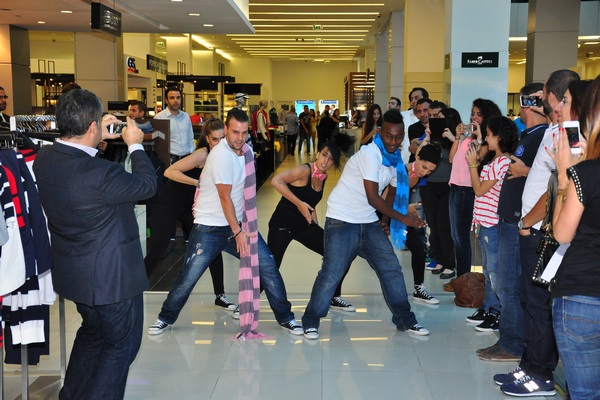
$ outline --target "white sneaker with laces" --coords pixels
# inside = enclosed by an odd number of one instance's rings
[[[164,322],[157,318],[156,322],[151,325],[148,329],[147,333],[150,335],[157,335],[162,334],[165,330],[171,326],[170,324]]]
[[[232,314],[232,318],[238,320],[240,319],[240,315],[239,304],[235,309]]]
[[[305,330],[304,331],[304,337],[310,340],[316,340],[319,338],[319,334],[317,329],[315,328],[309,328]]]

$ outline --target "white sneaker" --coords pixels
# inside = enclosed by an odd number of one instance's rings
[[[165,330],[171,326],[170,324],[164,322],[157,318],[156,322],[149,327],[147,333],[150,335],[157,335],[162,334]]]
[[[232,318],[236,320],[238,320],[240,319],[240,315],[239,304],[235,309],[232,314]]]
[[[317,329],[315,328],[309,328],[305,330],[304,331],[304,337],[310,340],[315,340],[319,338],[319,334]]]

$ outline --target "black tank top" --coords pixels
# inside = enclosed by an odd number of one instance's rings
[[[269,229],[286,228],[293,232],[298,232],[305,229],[309,226],[306,220],[295,205],[283,196],[282,197],[273,214],[269,223]],[[323,195],[323,190],[317,192],[312,187],[311,177],[313,172],[311,166],[307,163],[310,170],[310,174],[306,185],[299,187],[288,184],[288,188],[294,195],[314,208],[320,201]],[[322,182],[324,188],[326,180]]]

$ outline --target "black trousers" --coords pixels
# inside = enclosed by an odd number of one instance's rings
[[[297,233],[293,233],[286,228],[278,227],[273,224],[269,224],[269,230],[267,243],[276,261],[277,268],[280,268],[285,252],[292,240],[296,240],[304,246],[322,256],[324,255],[324,230],[318,225],[313,223],[305,229]],[[334,297],[340,297],[342,284],[343,280],[348,272],[348,267],[334,293]]]

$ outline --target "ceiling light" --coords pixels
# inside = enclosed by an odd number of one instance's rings
[[[274,11],[276,12],[250,12],[251,15],[345,15],[349,16],[356,15],[362,16],[363,15],[369,15],[378,16],[380,12],[280,12]]]
[[[183,0],[170,0],[173,2],[183,2]]]
[[[47,22],[43,21],[37,21],[38,24],[44,24]]]
[[[585,45],[595,45],[600,44],[600,42],[596,41],[588,41],[590,42],[586,42],[582,43]]]
[[[249,5],[253,7],[257,6],[278,7],[317,7],[321,6],[328,7],[352,7],[356,6],[375,7],[381,7],[385,6],[385,3],[366,3],[344,4],[334,4],[320,3],[316,4],[314,3],[310,4],[304,3],[284,3],[286,4],[281,3],[277,4],[269,3],[253,3]]]
[[[527,37],[509,37],[509,41],[513,42],[516,41],[527,41]]]
[[[319,22],[371,22],[376,20],[376,18],[319,18]],[[308,18],[304,19],[298,18],[277,18],[276,21],[279,22],[314,22],[314,18]],[[255,21],[274,22],[273,18],[248,18],[251,22]]]
[[[70,10],[61,10],[60,12],[64,14],[71,14],[74,13]]]
[[[200,14],[198,13],[190,13],[187,15],[192,16],[200,16]]]
[[[594,36],[578,36],[578,39],[581,40],[596,40],[600,39],[600,36],[596,35]]]
[[[205,47],[210,50],[213,50],[214,46],[209,43],[205,41],[201,38],[196,35],[192,35],[192,40]]]
[[[212,27],[215,25],[211,24],[203,24],[204,27]]]
[[[526,62],[526,60],[522,60],[524,61],[517,62],[516,65],[525,64]]]
[[[230,55],[226,53],[219,49],[215,49],[215,52],[220,55],[224,58],[228,60],[230,60],[232,59]]]

